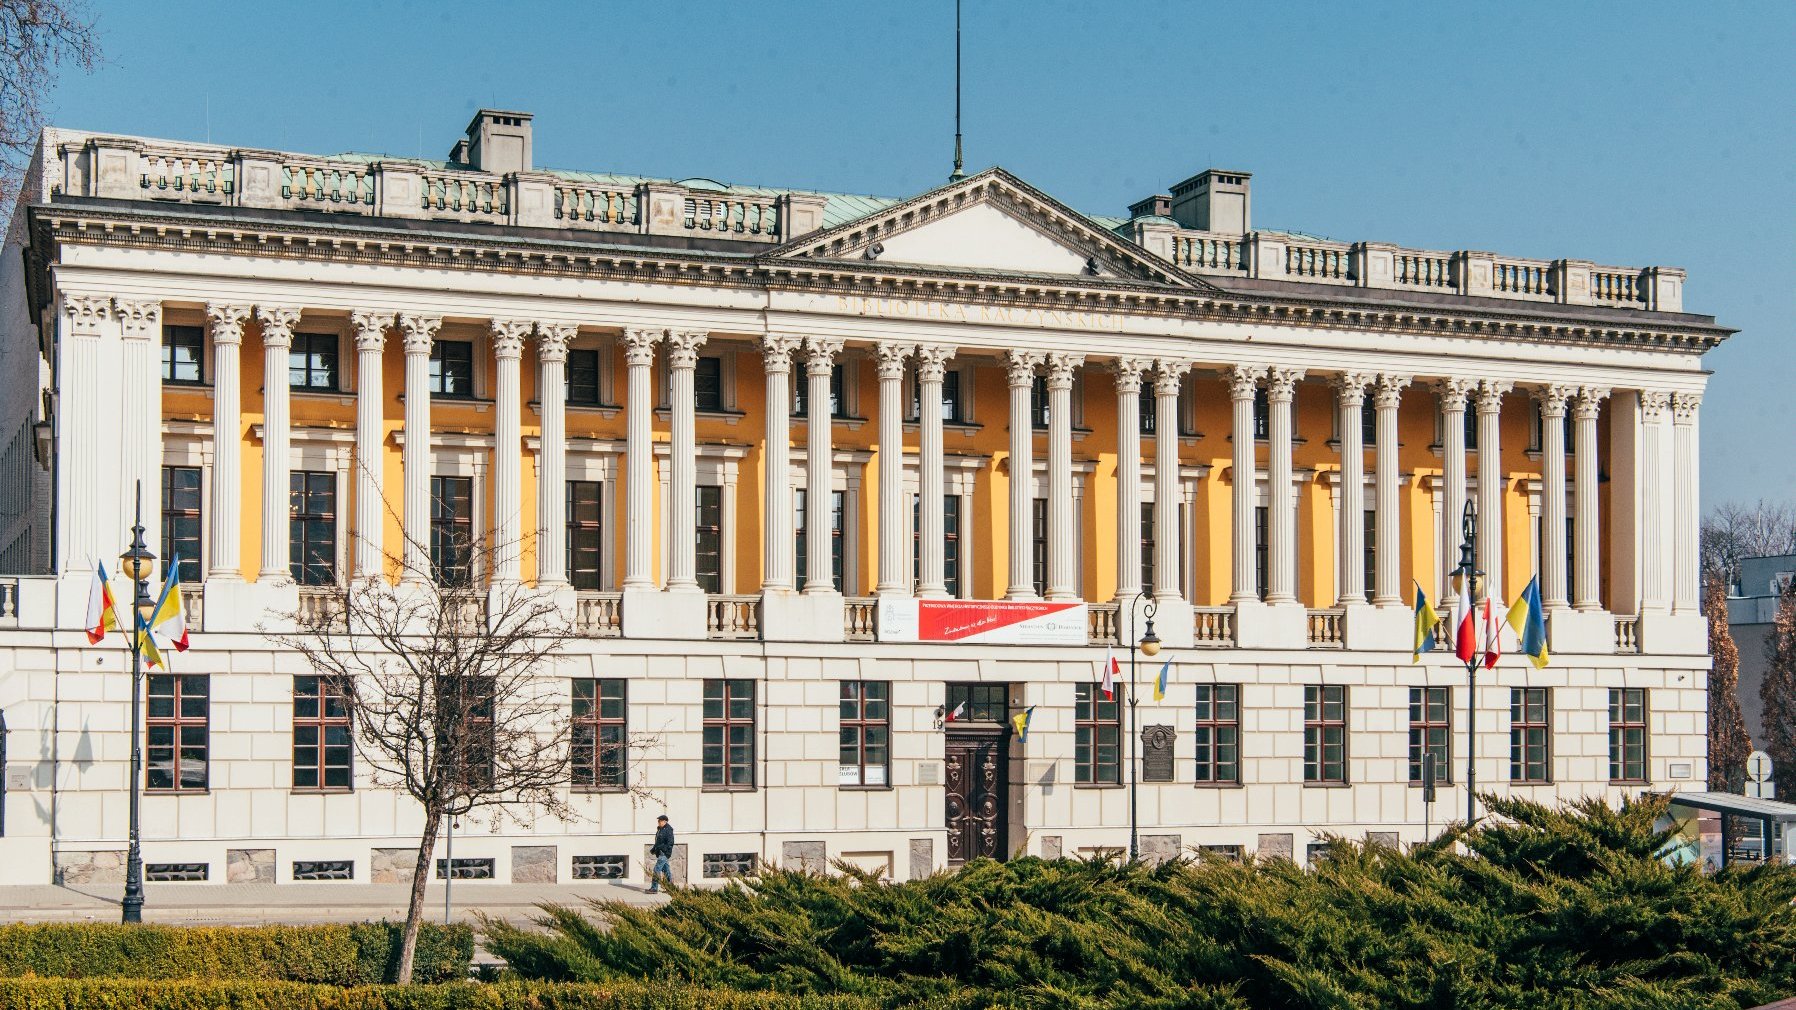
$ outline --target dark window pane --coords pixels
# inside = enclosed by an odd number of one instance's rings
[[[429,388],[431,394],[454,398],[468,398],[474,396],[473,381],[473,344],[469,342],[436,340],[433,344],[430,357]]]
[[[202,532],[201,468],[165,466],[162,470],[162,528],[163,577],[166,578],[167,566],[177,558],[179,562],[179,580],[183,583],[198,583],[202,578],[200,549]]]
[[[567,481],[566,529],[567,569],[569,578],[575,589],[597,590],[603,588],[601,568],[603,549],[602,508],[602,483],[595,481]]]
[[[566,367],[567,385],[566,399],[569,404],[585,406],[591,406],[600,404],[600,352],[595,349],[574,349],[569,351]]]
[[[203,381],[204,332],[199,326],[163,326],[161,354],[161,377],[164,382],[197,384]]]
[[[722,358],[713,356],[702,356],[697,359],[693,375],[695,409],[699,411],[720,412],[726,409],[722,375]]]
[[[292,388],[332,391],[340,389],[338,339],[337,334],[315,333],[294,333],[288,354],[289,384]]]
[[[722,543],[722,488],[714,485],[700,485],[695,489],[696,561],[696,577],[702,591],[712,594],[721,593]]]

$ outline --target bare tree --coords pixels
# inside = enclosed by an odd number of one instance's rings
[[[95,34],[95,22],[80,0],[0,0],[0,208],[9,210],[18,195],[28,163],[43,125],[45,106],[58,69],[65,61],[90,72],[101,57]]]
[[[1720,573],[1714,571],[1705,577],[1705,606],[1713,668],[1708,683],[1708,716],[1707,739],[1709,788],[1721,791],[1739,791],[1743,789],[1746,761],[1752,746],[1737,696],[1739,655],[1729,627],[1726,600],[1726,588]]]
[[[401,788],[423,808],[424,823],[418,844],[397,979],[408,982],[434,848],[443,819],[483,811],[497,822],[508,817],[523,824],[537,811],[568,820],[577,816],[568,802],[572,732],[565,694],[548,672],[576,630],[553,598],[521,583],[484,585],[478,579],[509,546],[483,539],[446,541],[438,537],[436,561],[408,564],[403,555],[387,555],[387,569],[399,578],[364,577],[342,586],[326,587],[299,613],[280,616],[297,631],[264,633],[273,641],[296,651],[346,702],[357,754],[378,785]],[[627,781],[616,784],[640,802],[653,796]],[[431,558],[429,546],[414,541],[418,556]],[[632,749],[653,744],[648,737],[627,742]],[[586,747],[618,746],[582,741]]]
[[[1761,499],[1751,504],[1729,502],[1718,506],[1702,522],[1700,538],[1701,563],[1705,573],[1720,572],[1726,586],[1736,585],[1740,575],[1740,561],[1744,558],[1796,553],[1796,504]]]
[[[1773,631],[1766,645],[1769,663],[1760,687],[1765,749],[1772,759],[1774,769],[1796,768],[1796,580],[1792,580],[1781,595],[1775,614]]]

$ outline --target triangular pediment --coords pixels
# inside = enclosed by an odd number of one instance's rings
[[[817,259],[916,269],[929,272],[1122,281],[1188,287],[1209,285],[1054,200],[1000,168],[993,168],[844,224],[794,240],[769,254],[772,259]]]

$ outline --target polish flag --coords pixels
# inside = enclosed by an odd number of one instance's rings
[[[1455,653],[1461,662],[1469,663],[1473,661],[1476,655],[1475,632],[1475,613],[1470,600],[1468,587],[1464,584],[1467,580],[1462,578],[1454,604],[1454,639]]]
[[[1501,628],[1504,622],[1497,612],[1497,606],[1488,595],[1484,603],[1484,624],[1485,642],[1484,667],[1489,670],[1495,666],[1501,654]]]
[[[945,716],[945,722],[952,722],[957,720],[964,714],[966,703],[963,701]]]
[[[1120,672],[1120,666],[1111,649],[1107,648],[1106,656],[1103,667],[1101,684],[1106,700],[1113,700],[1115,691],[1115,681]]]

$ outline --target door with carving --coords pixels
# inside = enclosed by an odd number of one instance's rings
[[[986,857],[1002,860],[1006,857],[1008,771],[1007,752],[1008,734],[1001,732],[976,734],[951,734],[945,742],[945,773],[947,852],[949,865],[958,865],[975,858]]]

